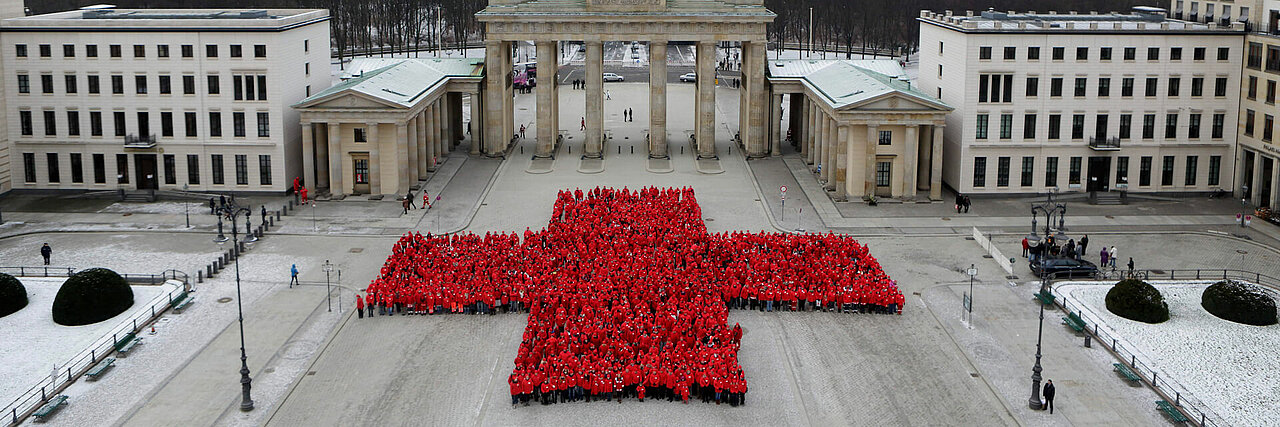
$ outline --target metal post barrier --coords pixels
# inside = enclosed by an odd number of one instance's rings
[[[136,318],[132,320],[133,327],[132,331],[136,333],[138,329],[137,326],[137,320]]]
[[[238,251],[241,255],[244,252],[245,248],[245,243],[244,241],[240,241],[238,247]]]
[[[1180,392],[1175,392],[1175,406],[1181,406],[1180,403]]]
[[[204,271],[202,270],[198,270],[198,274],[197,283],[203,283],[204,273]]]
[[[1153,370],[1152,373],[1152,381],[1151,381],[1153,386],[1157,386],[1158,387],[1156,384],[1157,382],[1158,372],[1157,372]]]

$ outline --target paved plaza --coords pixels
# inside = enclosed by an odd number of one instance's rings
[[[969,237],[974,226],[988,234],[1003,253],[1017,258],[1032,197],[976,199],[972,213],[956,215],[949,203],[836,203],[826,196],[791,146],[781,156],[747,161],[730,139],[736,126],[736,91],[719,88],[717,144],[719,174],[701,173],[682,130],[692,128],[692,89],[670,84],[671,172],[651,172],[644,146],[647,89],[643,84],[610,83],[604,123],[612,132],[600,173],[580,173],[582,99],[566,86],[561,97],[562,126],[570,135],[546,173],[531,174],[534,130],[502,159],[467,155],[465,142],[422,187],[442,198],[431,211],[415,210],[403,216],[398,201],[322,201],[290,212],[240,259],[247,350],[256,410],[239,412],[239,330],[235,320],[235,278],[231,268],[195,287],[198,301],[184,313],[164,315],[153,337],[98,382],[78,382],[65,391],[71,402],[49,425],[347,425],[351,424],[592,425],[746,424],[829,425],[1167,425],[1152,403],[1160,398],[1148,388],[1132,386],[1110,370],[1115,359],[1102,348],[1083,348],[1080,336],[1045,314],[1043,373],[1059,387],[1056,414],[1027,410],[1038,315],[1025,259],[1015,260],[1013,281]],[[511,407],[506,382],[527,315],[354,317],[350,303],[377,273],[397,236],[405,232],[517,232],[545,227],[557,190],[598,187],[689,186],[695,190],[709,231],[847,232],[865,243],[908,298],[902,316],[730,311],[729,321],[745,328],[740,358],[749,386],[746,406],[624,401]],[[217,224],[195,197],[188,229],[184,199],[170,195],[153,205],[125,205],[111,198],[26,194],[0,198],[0,258],[13,265],[37,265],[39,244],[51,242],[55,264],[80,269],[102,265],[123,272],[149,272],[172,268],[194,273],[225,249],[211,242]],[[1073,199],[1067,222],[1072,237],[1088,232],[1092,248],[1114,244],[1141,268],[1233,268],[1280,276],[1279,228],[1258,222],[1246,230],[1233,224],[1231,201],[1189,199],[1136,199],[1129,206],[1095,207]],[[964,268],[977,267],[972,330],[960,322],[961,296],[970,286]],[[288,198],[250,195],[241,201],[257,207],[279,210]],[[532,94],[516,96],[516,121],[533,122]],[[341,281],[334,275],[328,301],[322,264],[327,260],[340,266]],[[298,264],[304,286],[292,289],[286,285],[289,265]],[[622,122],[620,109],[635,108],[636,122]],[[777,193],[780,185],[789,186],[784,213]]]

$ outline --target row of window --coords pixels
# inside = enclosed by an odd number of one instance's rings
[[[233,99],[237,101],[267,101],[267,76],[263,74],[233,74],[231,79]],[[149,79],[147,74],[135,74],[133,80],[133,93],[142,95],[149,94]],[[63,79],[63,93],[70,94],[79,94],[79,78],[77,74],[64,74]],[[123,94],[127,91],[125,85],[126,77],[121,74],[110,74],[109,78],[111,94]],[[206,95],[219,95],[222,91],[220,75],[210,73],[206,79]],[[164,95],[172,94],[173,89],[172,75],[161,74],[156,77],[158,93]],[[51,74],[40,74],[40,90],[42,94],[55,94],[55,76]],[[87,94],[101,94],[101,75],[89,74],[85,78]],[[196,75],[181,75],[182,94],[186,95],[196,95]],[[17,85],[19,94],[31,94],[30,75],[23,73],[17,73]]]
[[[1112,136],[1124,140],[1132,138],[1133,114],[1118,114],[1118,132],[1112,135],[1109,120],[1110,114],[1095,114],[1094,119],[1094,132],[1092,137],[1101,140]],[[1033,140],[1037,139],[1039,115],[1034,113],[1022,114],[1022,139]],[[1047,140],[1058,140],[1062,138],[1064,114],[1047,114]],[[1087,114],[1071,114],[1070,119],[1070,139],[1085,139]],[[1186,139],[1195,140],[1202,138],[1203,113],[1189,113]],[[1008,113],[998,115],[999,122],[998,137],[1002,140],[1013,139],[1015,115]],[[1154,139],[1156,135],[1157,114],[1149,113],[1141,116],[1141,139]],[[981,113],[976,116],[975,136],[976,140],[987,140],[990,136],[989,127],[991,118],[989,114]],[[1166,113],[1164,124],[1164,139],[1177,139],[1180,113]],[[1212,113],[1209,137],[1213,139],[1223,138],[1225,123],[1225,113]]]
[[[1270,114],[1263,114],[1262,125],[1260,139],[1269,142],[1273,140],[1273,136],[1274,116]],[[1255,111],[1251,109],[1246,109],[1245,116],[1244,135],[1250,137],[1255,137],[1256,117]]]
[[[1074,49],[1074,60],[1081,62],[1088,61],[1091,53],[1095,48],[1081,46]],[[1023,50],[1024,59],[1031,61],[1039,61],[1041,56],[1041,47],[1031,45]],[[1019,48],[1012,46],[1007,46],[1002,49],[1001,59],[1005,61],[1013,61],[1019,59]],[[1050,48],[1051,60],[1063,62],[1066,58],[1067,47],[1059,46]],[[1097,47],[1097,58],[1101,61],[1113,61],[1113,47]],[[1149,61],[1160,61],[1163,47],[1147,47],[1145,59]],[[1123,61],[1135,61],[1137,57],[1138,47],[1122,47],[1121,52]],[[1183,47],[1168,47],[1168,60],[1173,61],[1183,61]],[[1192,47],[1192,61],[1204,61],[1206,57],[1207,47]],[[1216,47],[1216,60],[1220,62],[1228,61],[1230,56],[1230,47]],[[979,60],[991,60],[993,56],[993,46],[979,46]],[[939,41],[939,54],[943,52],[944,45]]]
[[[1014,83],[1014,74],[979,74],[978,95],[978,103],[1013,103]],[[1073,96],[1079,98],[1088,97],[1091,91],[1096,97],[1104,98],[1112,96],[1113,77],[1101,77],[1093,79],[1095,90],[1089,91],[1089,77],[1075,77],[1073,81]],[[1024,94],[1028,99],[1038,97],[1041,83],[1039,77],[1025,77]],[[1182,77],[1168,77],[1165,92],[1168,98],[1181,97]],[[1065,77],[1051,77],[1048,84],[1049,97],[1063,97]],[[1134,96],[1135,77],[1119,78],[1119,96],[1130,97]],[[1205,85],[1205,77],[1191,77],[1189,97],[1204,97]],[[1213,97],[1227,97],[1229,84],[1228,77],[1214,77]],[[1147,77],[1144,81],[1144,96],[1155,97],[1159,94],[1159,77]],[[1257,82],[1251,81],[1255,86]]]
[[[77,110],[65,110],[67,136],[81,136],[81,112]],[[43,110],[41,116],[45,136],[58,136],[57,112],[53,110]],[[114,136],[121,137],[129,134],[126,123],[127,113],[123,111],[111,111]],[[209,137],[223,137],[223,112],[208,112]],[[246,112],[231,112],[232,137],[246,137]],[[151,113],[139,110],[136,114],[136,134],[142,136],[152,135],[150,124]],[[90,136],[103,136],[103,111],[88,111]],[[160,112],[160,137],[174,137],[174,112]],[[21,136],[30,136],[34,134],[33,112],[29,110],[19,110]],[[266,138],[270,136],[270,114],[266,112],[256,112],[257,137]],[[197,112],[183,112],[183,122],[186,137],[197,137]]]
[[[61,155],[57,153],[46,153],[46,172],[49,183],[60,183],[63,178],[61,171]],[[106,156],[100,153],[95,153],[90,156],[94,184],[103,184],[107,183]],[[213,185],[225,185],[224,154],[210,154],[211,177]],[[85,183],[83,156],[81,153],[71,153],[69,157],[70,179],[72,183]],[[234,155],[234,170],[236,185],[249,185],[248,155]],[[258,155],[258,185],[267,186],[272,185],[271,155]],[[116,154],[116,183],[121,184],[128,184],[130,179],[129,154]],[[176,185],[177,179],[175,154],[164,154],[162,179],[166,185]],[[199,185],[201,180],[199,155],[192,154],[186,155],[187,167],[187,184]],[[23,153],[24,175],[26,183],[37,183],[36,153]]]
[[[1025,155],[1021,160],[1021,171],[1019,185],[1023,187],[1035,187],[1035,157]],[[1196,186],[1199,178],[1198,170],[1199,156],[1192,155],[1185,158],[1183,185],[1188,186]],[[987,186],[987,157],[975,157],[973,164],[973,188],[983,188]],[[1010,187],[1010,179],[1011,157],[998,157],[996,171],[996,187]],[[1058,165],[1059,157],[1046,157],[1045,164],[1044,187],[1057,187],[1059,174]],[[1139,166],[1138,187],[1147,187],[1151,186],[1153,156],[1141,156]],[[1173,186],[1176,156],[1162,156],[1161,186]],[[1069,157],[1068,185],[1081,185],[1083,157]],[[1210,156],[1207,182],[1207,186],[1217,186],[1220,182],[1222,156]],[[1115,183],[1120,184],[1128,184],[1130,158],[1126,156],[1116,157]]]
[[[147,58],[149,49],[147,45],[135,44],[132,47],[132,58]],[[154,46],[154,55],[159,58],[170,58],[170,44],[159,44]],[[77,44],[62,44],[62,58],[77,58]],[[99,58],[99,44],[87,44],[83,46],[84,56],[88,58]],[[229,57],[234,58],[244,57],[244,49],[242,44],[230,44],[228,48]],[[119,44],[108,44],[108,53],[111,58],[123,58],[123,46]],[[183,44],[178,46],[182,58],[194,58],[195,46],[190,44]],[[205,58],[218,58],[220,50],[219,44],[206,44],[205,49]],[[52,58],[52,44],[37,44],[38,53],[41,58]],[[260,44],[254,44],[252,48],[254,58],[267,58],[267,46]],[[25,58],[29,56],[28,44],[15,44],[16,57]],[[309,41],[304,41],[304,46],[309,45]]]

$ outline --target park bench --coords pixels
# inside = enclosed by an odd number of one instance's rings
[[[36,411],[33,414],[37,421],[35,422],[44,422],[49,417],[61,409],[61,406],[66,404],[68,396],[64,395],[58,395],[50,400]]]
[[[1133,382],[1137,382],[1140,381],[1140,377],[1129,368],[1125,365],[1121,363],[1113,363],[1113,370],[1120,373],[1129,380]]]
[[[127,356],[128,352],[142,341],[142,338],[136,337],[134,333],[129,333],[115,343],[115,350],[123,357]]]
[[[1188,421],[1188,418],[1181,413],[1173,404],[1164,400],[1159,400],[1155,402],[1158,408],[1168,415],[1173,421],[1180,423]]]
[[[187,297],[185,293],[180,301],[176,300],[172,305],[172,308],[175,313],[180,313],[192,304],[195,300],[195,296],[188,296]]]
[[[1035,294],[1035,299],[1038,299],[1042,304],[1047,305],[1053,305],[1056,297],[1050,292],[1049,292],[1043,290]]]
[[[1078,332],[1082,332],[1086,325],[1085,323],[1076,313],[1072,312],[1067,317],[1062,317],[1063,323],[1067,325],[1073,329]]]
[[[107,358],[88,371],[86,374],[89,378],[88,381],[94,381],[108,369],[113,365],[116,360],[115,358]]]

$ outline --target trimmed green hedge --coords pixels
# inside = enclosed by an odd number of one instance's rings
[[[1251,284],[1229,280],[1218,282],[1206,288],[1202,296],[1202,307],[1211,314],[1223,319],[1238,323],[1259,326],[1273,325],[1277,323],[1277,310],[1275,301],[1260,288]]]
[[[25,288],[18,279],[10,275],[4,273],[0,273],[0,318],[18,311],[25,307],[29,302]]]
[[[1143,281],[1135,279],[1127,279],[1117,283],[1106,295],[1106,306],[1108,310],[1117,315],[1128,319],[1152,324],[1166,321],[1170,318],[1167,304],[1158,290],[1151,285]]]
[[[124,312],[134,304],[133,293],[126,280],[113,271],[102,268],[94,268],[78,272],[72,276],[60,287],[52,307],[53,320],[59,324],[69,326],[87,325],[109,319]]]

